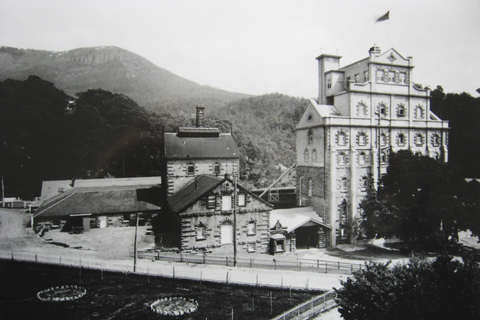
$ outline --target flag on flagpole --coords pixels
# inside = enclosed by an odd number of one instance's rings
[[[376,22],[380,22],[382,21],[389,20],[389,11],[383,15],[376,20]]]

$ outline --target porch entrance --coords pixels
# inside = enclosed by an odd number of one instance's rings
[[[303,226],[305,227],[300,227],[295,230],[296,238],[296,245],[297,249],[304,249],[315,248],[319,246],[318,226]]]

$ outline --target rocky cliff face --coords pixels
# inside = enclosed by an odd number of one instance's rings
[[[155,65],[146,59],[129,51],[116,47],[104,47],[82,48],[61,52],[56,52],[36,50],[27,50],[8,47],[1,47],[0,52],[0,80],[13,79],[24,80],[30,75],[36,75],[55,84],[59,88],[71,95],[91,89],[99,88],[117,93],[122,93],[130,97],[142,106],[153,109],[163,106],[168,106],[172,100],[182,100],[189,104],[202,103],[218,106],[236,100],[247,97],[248,95],[233,93],[201,85],[180,77]]]

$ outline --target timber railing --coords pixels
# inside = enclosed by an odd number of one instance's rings
[[[300,304],[276,317],[270,320],[280,320],[301,319],[305,319],[308,315],[312,315],[317,314],[330,308],[336,305],[335,299],[337,294],[333,291],[329,292],[313,298],[301,304]]]
[[[270,259],[260,258],[253,258],[237,257],[236,260],[230,256],[222,256],[195,254],[175,254],[157,251],[146,251],[139,252],[137,257],[141,259],[145,259],[174,262],[179,262],[197,264],[205,264],[229,266],[234,266],[246,268],[257,268],[277,270],[305,271],[310,272],[346,274],[351,274],[362,269],[362,264],[358,264],[335,261],[329,261],[317,259],[301,259],[291,260],[275,258]]]

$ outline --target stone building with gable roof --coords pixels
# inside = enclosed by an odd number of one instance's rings
[[[167,204],[168,215],[175,216],[178,221],[179,244],[180,250],[209,251],[216,248],[226,248],[228,253],[233,251],[234,236],[236,237],[237,249],[249,252],[266,252],[269,240],[269,216],[272,206],[244,188],[227,175],[221,178],[211,175],[199,175],[192,181],[188,183],[174,194],[168,198]]]
[[[231,133],[220,133],[219,128],[208,128],[204,126],[204,107],[199,105],[196,111],[196,127],[180,127],[177,132],[168,132],[164,134],[164,174],[163,178],[165,189],[167,196],[172,195],[196,177],[203,174],[207,174],[222,177],[226,174],[234,176],[239,174],[240,153]]]

